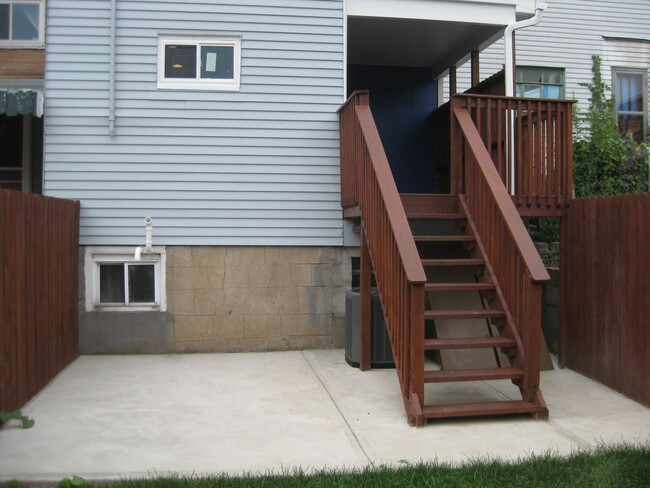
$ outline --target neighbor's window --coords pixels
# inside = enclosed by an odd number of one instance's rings
[[[648,122],[647,99],[648,88],[647,81],[647,71],[635,69],[613,68],[613,80],[615,103],[615,112],[620,129],[625,132],[629,132],[636,141],[641,142],[645,140]]]
[[[516,86],[517,96],[521,97],[538,98],[551,98],[556,99],[564,97],[564,69],[558,68],[536,67],[517,67],[516,74]]]
[[[152,254],[142,254],[140,260],[135,260],[134,253],[135,248],[91,248],[86,248],[86,310],[165,310],[165,279],[164,275],[165,253],[161,248],[155,248]]]
[[[0,0],[0,46],[13,47],[33,47],[43,45],[44,17],[44,1],[39,1],[11,0],[13,1]]]
[[[213,90],[239,90],[240,82],[241,38],[237,37],[214,37],[200,38],[160,36],[158,42],[158,88]]]

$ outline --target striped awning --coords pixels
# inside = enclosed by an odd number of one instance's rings
[[[18,90],[0,89],[0,114],[5,114],[11,116],[22,114],[31,114],[40,118],[43,114],[43,107],[44,103],[43,91],[31,89]]]

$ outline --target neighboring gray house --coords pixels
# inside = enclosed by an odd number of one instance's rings
[[[599,55],[602,59],[602,79],[610,86],[617,101],[617,115],[621,127],[632,132],[637,140],[647,139],[649,96],[648,76],[650,68],[650,3],[646,0],[624,0],[613,2],[602,0],[547,0],[548,6],[544,12],[542,21],[537,25],[516,32],[517,96],[563,97],[577,99],[580,109],[585,110],[588,106],[590,93],[582,84],[592,80],[592,55]],[[502,39],[481,52],[481,76],[486,77],[502,68],[504,61],[504,43]],[[458,88],[460,92],[469,87],[469,65],[458,69]]]

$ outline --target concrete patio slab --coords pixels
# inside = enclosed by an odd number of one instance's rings
[[[542,372],[542,388],[551,412],[550,421],[537,421],[525,416],[434,422],[423,428],[408,428],[395,370],[360,371],[345,364],[341,349],[299,352],[138,356],[81,356],[22,410],[37,421],[32,429],[22,430],[11,422],[0,431],[0,480],[55,481],[75,474],[90,479],[110,479],[172,473],[191,474],[281,471],[285,468],[355,467],[418,460],[461,461],[484,456],[509,459],[550,450],[562,453],[608,441],[650,442],[650,410],[568,369]],[[455,401],[469,394],[506,399],[516,393],[509,382],[476,383],[462,386],[437,385],[426,394]]]

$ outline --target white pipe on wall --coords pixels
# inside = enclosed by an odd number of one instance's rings
[[[144,251],[145,254],[152,254],[153,252],[152,242],[153,238],[153,231],[152,218],[148,216],[144,218],[145,226],[145,244],[144,248],[141,246],[136,247],[134,253],[134,258],[137,262],[141,260],[141,255]]]
[[[542,20],[543,12],[549,6],[546,3],[536,0],[535,13],[532,18],[517,22],[512,23],[507,26],[504,33],[505,47],[505,64],[504,68],[505,74],[505,95],[509,97],[514,96],[514,74],[515,68],[514,64],[515,56],[513,42],[513,35],[516,30],[537,25]],[[509,149],[511,157],[509,170],[510,190],[510,194],[514,195],[516,190],[515,185],[515,162],[514,113],[509,116],[510,141],[510,145]]]
[[[514,96],[514,58],[513,39],[512,34],[519,29],[536,25],[542,20],[543,12],[549,5],[538,0],[537,0],[535,8],[535,13],[532,18],[517,22],[512,23],[507,26],[504,33],[505,43],[505,96]]]
[[[115,136],[115,81],[116,47],[116,16],[117,0],[111,0],[110,7],[110,42],[109,65],[109,113],[108,117],[109,125],[109,133],[111,136]]]
[[[152,254],[152,235],[153,233],[152,218],[148,216],[144,220],[146,225],[145,234],[145,249],[147,254]]]

